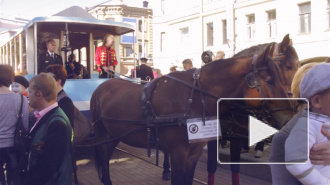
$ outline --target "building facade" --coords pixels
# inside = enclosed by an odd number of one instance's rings
[[[111,20],[133,24],[136,28],[134,35],[134,40],[132,32],[121,37],[120,42],[120,65],[120,74],[129,74],[134,67],[134,57],[137,62],[139,58],[144,57],[149,59],[148,62],[149,65],[153,65],[153,10],[148,7],[148,2],[143,2],[140,7],[128,6],[121,0],[117,1],[113,1],[103,4],[95,6],[87,10],[89,13],[98,19],[103,20]]]
[[[192,59],[195,67],[199,67],[202,65],[201,58],[202,51],[211,50],[214,54],[219,50],[224,51],[227,59],[242,50],[257,44],[273,42],[280,42],[286,34],[290,34],[293,44],[297,51],[299,59],[304,59],[319,56],[328,56],[327,47],[330,43],[330,0],[234,0],[195,0],[178,2],[174,0],[159,0],[154,5],[154,66],[168,72],[170,67],[174,65],[182,66],[181,62],[187,58]]]

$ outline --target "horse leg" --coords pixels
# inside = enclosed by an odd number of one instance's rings
[[[187,158],[188,152],[183,148],[176,148],[171,150],[170,151],[170,156],[171,172],[172,170],[171,177],[171,185],[184,185],[184,176],[185,178],[184,169]]]
[[[241,150],[243,143],[241,140],[232,140],[230,146],[230,152],[231,162],[240,162],[240,158]],[[239,164],[231,164],[232,178],[232,185],[238,185],[240,184],[239,180],[239,176],[240,166]]]
[[[208,153],[207,162],[208,180],[208,185],[214,185],[214,176],[217,169],[217,154],[218,156],[217,149],[217,141],[215,140],[213,141],[209,141],[207,145],[207,149]]]
[[[162,149],[164,156],[163,167],[163,171],[162,176],[163,180],[170,180],[171,178],[170,164],[169,157],[169,153],[167,149]]]
[[[177,148],[176,148],[170,151],[171,167],[172,171],[171,180],[171,184],[174,185],[192,185],[193,181],[194,174],[197,163],[202,153],[203,149],[203,145],[198,145],[194,146],[189,146],[189,148],[183,148],[185,147]]]
[[[119,143],[120,142],[114,142],[112,143],[108,143],[99,145],[95,147],[95,165],[102,183],[105,185],[112,185],[111,178],[110,180],[109,164],[109,160],[111,159],[113,152],[115,148]]]

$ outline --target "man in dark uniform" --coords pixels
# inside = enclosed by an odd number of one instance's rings
[[[136,71],[136,76],[137,78],[141,78],[141,80],[150,81],[153,79],[154,79],[152,68],[147,65],[147,63],[148,59],[143,57],[144,58],[140,58],[141,64]]]
[[[50,39],[46,41],[47,51],[46,51],[39,55],[38,60],[38,74],[45,71],[47,67],[48,66],[54,64],[59,64],[63,65],[63,61],[61,56],[55,53],[56,45],[55,41],[52,39]]]

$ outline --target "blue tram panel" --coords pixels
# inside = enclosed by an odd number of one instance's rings
[[[89,119],[90,119],[89,110],[90,112],[90,100],[93,93],[99,85],[106,81],[108,79],[83,79],[79,80],[73,79],[68,79],[64,85],[64,89],[68,95],[72,100],[75,106]]]

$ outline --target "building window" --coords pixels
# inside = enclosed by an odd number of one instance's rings
[[[161,0],[161,9],[163,14],[165,14],[165,0]]]
[[[164,48],[165,44],[165,36],[166,36],[165,32],[161,32],[161,37],[160,50],[161,52],[164,51],[165,47]]]
[[[330,29],[330,0],[327,0],[327,28]]]
[[[227,21],[226,20],[222,20],[222,38],[223,44],[227,44],[228,40],[227,42]]]
[[[139,57],[143,56],[142,55],[142,44],[139,44]]]
[[[115,21],[115,18],[111,17],[107,17],[108,18],[104,18],[106,19],[104,20]]]
[[[300,26],[299,33],[310,33],[311,31],[311,3],[309,2],[307,3],[306,3],[298,5],[299,7],[299,20]]]
[[[132,44],[125,44],[125,57],[133,57],[133,51]]]
[[[255,15],[253,14],[249,15],[247,15],[247,36],[248,40],[254,40],[255,28]]]
[[[139,32],[142,32],[143,30],[143,25],[144,27],[144,32],[147,32],[147,23],[145,20],[144,22],[141,20],[139,20],[138,23],[138,28]]]
[[[207,46],[213,46],[213,23],[208,23],[207,26]]]
[[[267,19],[267,33],[269,38],[276,38],[277,33],[276,18],[276,10],[270,10],[272,11],[267,11],[268,18]]]
[[[139,32],[142,32],[142,20],[139,20],[138,23],[138,28]]]
[[[181,37],[181,44],[183,45],[187,43],[189,34],[189,28],[187,27],[183,28],[180,29]]]

